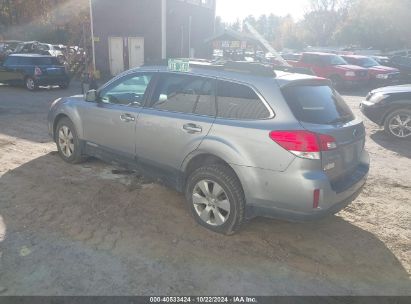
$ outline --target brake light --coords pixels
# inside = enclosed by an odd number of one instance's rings
[[[42,71],[39,67],[35,67],[34,71],[34,75],[37,76],[38,76],[42,75]]]
[[[331,136],[323,134],[317,134],[312,132],[299,130],[293,131],[273,131],[269,133],[270,138],[282,147],[288,151],[299,157],[309,159],[320,159],[322,151],[326,151],[334,149],[337,147],[336,140]]]

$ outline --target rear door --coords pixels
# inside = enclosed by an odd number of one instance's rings
[[[43,75],[46,76],[54,77],[58,78],[65,75],[66,73],[65,67],[61,65],[56,57],[33,57],[35,58],[31,58],[31,62],[30,62],[26,65],[34,67],[39,67],[42,71]]]
[[[177,173],[185,157],[197,148],[208,133],[215,119],[216,111],[214,87],[216,82],[213,78],[201,77],[176,73],[163,73],[158,80],[149,104],[141,113],[136,130],[136,152],[141,164],[150,165],[158,168],[167,173]]]
[[[330,135],[336,139],[337,147],[328,151],[322,152],[322,162],[323,168],[329,177],[331,181],[336,181],[354,172],[359,164],[364,149],[365,141],[365,129],[361,120],[355,118],[349,107],[338,93],[327,85],[298,85],[283,89],[284,95],[294,115],[305,129],[317,133]]]

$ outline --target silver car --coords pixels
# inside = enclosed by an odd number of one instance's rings
[[[75,96],[56,100],[51,106],[48,118],[50,135],[56,142],[60,156],[68,163],[79,163],[92,156],[161,178],[169,185],[185,194],[188,206],[197,222],[207,228],[219,233],[230,234],[237,230],[245,220],[260,216],[302,221],[336,213],[355,199],[365,184],[369,169],[369,157],[365,149],[365,129],[361,120],[357,119],[338,93],[332,88],[328,80],[311,76],[274,71],[256,64],[230,63],[225,65],[191,65],[189,72],[177,72],[161,66],[130,70],[113,79],[96,91],[90,91],[84,96]]]

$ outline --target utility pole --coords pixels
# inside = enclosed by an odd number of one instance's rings
[[[188,34],[188,51],[189,49],[188,57],[191,58],[191,39],[192,23],[192,16],[189,16]]]
[[[94,32],[93,12],[92,1],[92,0],[89,0],[90,12],[90,18],[91,32],[92,50],[92,56],[93,68],[93,72],[97,71],[96,70],[95,50]]]

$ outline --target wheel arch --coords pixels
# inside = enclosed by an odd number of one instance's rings
[[[61,119],[66,118],[70,120],[73,124],[75,128],[75,130],[80,140],[81,139],[83,138],[83,129],[82,125],[81,120],[78,114],[74,113],[70,113],[67,111],[63,111],[56,114],[54,119],[53,122],[53,138],[55,141],[56,129],[58,124]]]
[[[182,176],[180,183],[181,191],[185,189],[188,177],[196,170],[201,167],[205,166],[210,165],[220,164],[228,168],[236,177],[239,181],[243,189],[243,186],[240,177],[231,165],[222,157],[213,153],[202,151],[196,151],[187,156],[183,163],[181,168]]]

